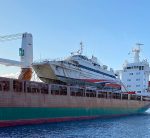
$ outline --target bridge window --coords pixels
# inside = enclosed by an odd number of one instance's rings
[[[136,78],[136,81],[140,81],[139,77],[137,80]]]
[[[136,85],[136,87],[140,87],[140,85]]]

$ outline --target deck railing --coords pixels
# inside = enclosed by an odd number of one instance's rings
[[[111,99],[130,100],[145,100],[144,96],[141,96],[134,94],[121,93],[120,91],[116,92],[112,92],[100,89],[95,89],[83,87],[71,86],[55,84],[48,84],[40,82],[26,81],[24,81],[16,79],[12,79],[1,77],[0,78],[0,91],[3,92],[8,92],[27,93],[42,94],[57,95],[61,95],[66,96],[66,95],[74,97],[83,97],[100,98]]]

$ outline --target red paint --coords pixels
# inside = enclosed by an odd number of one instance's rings
[[[122,86],[118,84],[108,83],[110,84],[105,84],[105,86],[116,88],[120,88]]]
[[[127,94],[136,94],[136,92],[134,91],[130,91],[126,92],[123,93]]]
[[[120,115],[116,114],[118,115],[113,115],[109,116],[111,115],[101,116],[90,116],[74,117],[58,118],[42,119],[36,119],[20,120],[14,120],[8,121],[10,120],[6,121],[8,120],[4,121],[0,121],[0,127],[7,127],[12,126],[27,125],[40,124],[47,123],[62,122],[67,121],[82,120],[92,119],[101,118],[115,117],[128,115],[130,114],[124,114]]]
[[[0,127],[16,126],[19,125],[28,125],[37,124],[48,123],[59,122],[70,121],[77,120],[92,119],[97,118],[97,116],[91,116],[93,117],[86,116],[82,116],[84,117],[73,117],[61,118],[57,118],[43,119],[35,119],[21,120],[14,120],[8,121],[10,120],[6,121],[8,120],[4,121],[0,121]]]
[[[82,79],[83,81],[95,83],[101,82],[105,81],[104,82],[108,80],[104,80],[94,79]]]

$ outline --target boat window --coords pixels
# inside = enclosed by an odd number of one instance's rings
[[[140,75],[140,72],[137,72],[136,75]]]
[[[87,60],[89,59],[85,56],[81,55],[75,55],[72,57],[78,57],[85,60]]]
[[[144,66],[139,66],[139,70],[144,70]]]
[[[75,64],[79,64],[79,62],[74,60],[70,60]]]
[[[133,73],[129,73],[129,75],[133,75]]]
[[[131,69],[131,67],[127,67],[127,69]]]

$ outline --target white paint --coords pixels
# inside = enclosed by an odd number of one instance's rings
[[[149,64],[146,60],[140,61],[139,57],[140,49],[139,47],[136,48],[132,50],[134,51],[132,51],[134,55],[134,62],[132,63],[125,62],[124,66],[123,64],[123,69],[120,73],[120,77],[123,83],[128,91],[135,91],[137,94],[142,95],[149,95],[148,89],[150,69]],[[125,91],[125,88],[122,87],[122,90]]]
[[[21,47],[24,52],[25,53],[21,56],[22,68],[31,68],[31,64],[33,63],[33,43],[32,34],[28,33],[24,33],[22,36],[22,47]]]

